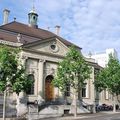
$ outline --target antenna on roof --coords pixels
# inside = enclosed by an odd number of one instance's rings
[[[50,27],[47,27],[47,30],[50,30]]]
[[[91,59],[92,54],[92,53],[93,52],[89,51],[88,55]]]
[[[33,5],[32,8],[34,12],[35,10],[35,0],[33,0]]]

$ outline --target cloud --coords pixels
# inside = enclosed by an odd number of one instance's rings
[[[72,6],[73,16],[73,20],[76,25],[77,25],[76,29],[77,30],[73,29],[73,32],[67,36],[71,36],[71,40],[75,42],[77,44],[82,46],[83,47],[83,51],[87,52],[91,50],[94,51],[99,51],[111,47],[117,49],[119,49],[119,44],[120,36],[119,31],[120,33],[120,19],[119,15],[120,11],[120,6],[119,8],[120,1],[118,0],[95,0],[87,1],[87,0],[81,2],[81,6],[76,4],[74,5],[76,6]],[[74,27],[72,26],[68,26],[72,28]]]
[[[60,32],[61,36],[69,40],[74,43],[83,48],[83,53],[87,53],[90,51],[96,52],[97,51],[102,51],[108,48],[115,48],[119,54],[120,52],[120,44],[119,46],[120,38],[120,0],[36,0],[35,4],[36,8],[37,13],[38,11],[39,17],[39,27],[45,28],[45,29],[49,26],[51,31],[54,32],[54,27],[55,25],[59,25],[61,26],[61,30]],[[34,0],[10,0],[12,1],[5,0],[1,0],[0,8],[0,12],[2,9],[7,7],[11,9],[11,13],[10,20],[12,20],[14,16],[16,16],[18,21],[27,23],[27,15],[30,10],[31,10],[33,2],[32,1]],[[2,19],[1,17],[0,20]]]

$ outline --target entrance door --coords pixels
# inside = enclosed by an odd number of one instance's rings
[[[46,77],[45,84],[45,97],[46,101],[50,101],[54,99],[54,86],[52,84],[53,77],[54,76],[50,75]]]

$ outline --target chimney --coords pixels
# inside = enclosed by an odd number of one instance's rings
[[[10,11],[8,9],[4,9],[3,12],[3,25],[7,24],[8,22],[8,18]]]
[[[60,30],[60,26],[56,25],[55,27],[55,31],[56,35],[59,35]]]

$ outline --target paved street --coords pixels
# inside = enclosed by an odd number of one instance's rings
[[[111,112],[105,112],[101,113],[91,114],[86,114],[78,115],[77,118],[75,118],[72,116],[67,116],[59,118],[53,118],[39,119],[42,120],[120,120],[120,112],[115,113]]]
[[[116,120],[120,120],[120,111],[115,113],[111,112],[107,111],[109,112],[102,112],[94,114],[82,114],[78,115],[75,119],[74,116],[70,115],[72,116],[68,115],[70,116],[57,117],[51,118],[47,118],[35,119],[33,120]],[[6,118],[6,120],[16,120],[16,118],[10,119],[11,118]],[[0,120],[3,120],[1,117]],[[32,120],[34,119],[30,119],[31,120]]]

